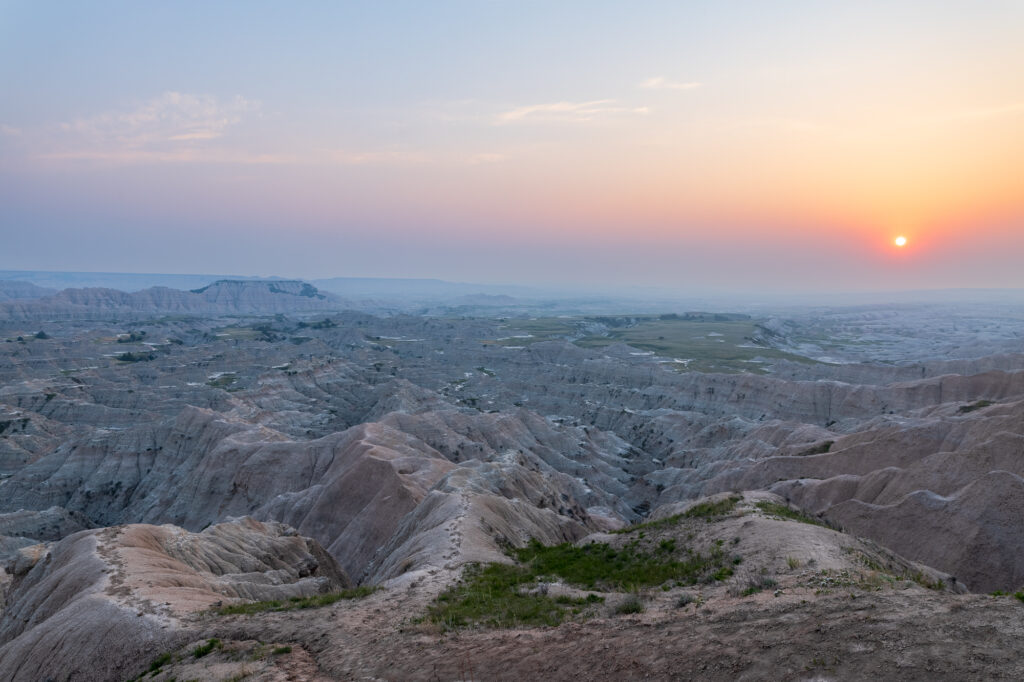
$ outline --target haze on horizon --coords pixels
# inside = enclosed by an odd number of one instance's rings
[[[1024,154],[1024,3],[779,1],[774,3],[584,2],[174,3],[43,3],[0,0],[0,236],[0,269],[260,274],[314,278],[338,276],[432,277],[456,281],[800,292],[1024,286],[1024,176],[1018,165]]]

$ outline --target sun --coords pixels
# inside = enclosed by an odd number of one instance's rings
[[[907,238],[901,235],[894,239],[894,244],[898,247],[904,247],[907,243]]]

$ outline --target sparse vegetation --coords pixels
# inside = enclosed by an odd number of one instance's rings
[[[713,502],[706,502],[700,503],[688,509],[682,516],[686,518],[705,518],[709,519],[726,515],[732,512],[735,508],[736,504],[742,500],[742,496],[731,496],[731,497]]]
[[[280,655],[287,654],[292,652],[292,646],[281,646],[273,649],[271,653],[274,655]]]
[[[920,571],[915,572],[915,573],[904,576],[905,579],[908,579],[928,589],[940,591],[945,589],[945,583],[941,579],[937,580],[933,580]]]
[[[691,593],[682,593],[678,598],[676,602],[676,607],[681,608],[693,603],[699,602],[699,598]]]
[[[161,670],[163,666],[171,662],[172,656],[170,652],[165,652],[153,660],[150,664],[148,671],[152,674],[156,674]]]
[[[979,400],[971,404],[962,406],[957,411],[962,414],[968,413],[990,406],[994,403],[988,400]]]
[[[232,373],[226,373],[207,380],[207,385],[212,387],[225,389],[233,385],[236,380],[236,376]]]
[[[540,317],[529,319],[508,320],[505,326],[508,335],[500,339],[486,341],[485,344],[522,346],[553,339],[564,339],[586,348],[602,348],[615,343],[621,343],[671,359],[665,366],[680,371],[743,373],[764,373],[760,363],[766,360],[784,359],[804,363],[816,362],[806,357],[774,348],[762,338],[765,331],[757,321],[745,315],[696,312],[683,314],[641,315],[622,317],[603,316],[567,318],[559,317]]]
[[[640,531],[639,536],[643,537],[644,532],[652,530],[659,530],[677,525],[685,518],[704,518],[710,521],[730,513],[735,509],[736,504],[742,500],[742,496],[733,496],[714,502],[708,502],[700,503],[692,507],[685,512],[660,519],[636,524],[614,531],[617,534],[631,533]]]
[[[828,453],[834,444],[833,440],[828,440],[809,448],[797,454],[797,456],[810,456]]]
[[[524,548],[513,550],[514,557],[528,565],[531,573],[541,577],[554,577],[588,589],[611,590],[643,586],[656,586],[672,580],[686,584],[694,584],[707,575],[713,575],[725,565],[725,558],[718,546],[705,556],[687,549],[681,560],[674,558],[675,542],[671,542],[672,551],[665,551],[665,544],[652,554],[640,549],[638,539],[618,550],[605,543],[593,543],[577,546],[567,543],[547,547],[534,540]]]
[[[222,647],[222,642],[216,638],[210,638],[206,644],[197,646],[192,652],[193,657],[197,659],[205,656],[209,654],[213,651]]]
[[[156,359],[156,354],[152,352],[125,352],[118,355],[116,359],[122,362],[136,362],[151,361]]]
[[[729,594],[732,596],[749,596],[760,592],[767,589],[771,589],[777,587],[777,581],[772,577],[765,573],[746,572],[740,575],[736,583],[729,588]]]
[[[604,601],[603,597],[592,594],[584,598],[574,598],[562,595],[556,598],[549,597],[543,587],[528,588],[536,583],[536,576],[523,567],[494,563],[486,565],[473,564],[466,567],[461,581],[441,594],[427,612],[427,619],[447,629],[455,628],[475,623],[493,627],[508,627],[538,625],[558,625],[568,616],[580,613],[584,607]]]
[[[826,527],[831,527],[829,523],[823,519],[809,515],[802,511],[793,509],[783,504],[763,500],[756,503],[757,508],[767,514],[775,516],[783,519],[796,521],[804,523]]]
[[[639,596],[635,595],[631,595],[615,607],[615,613],[620,615],[641,613],[645,611],[645,608]]]
[[[446,628],[455,628],[475,623],[493,627],[509,627],[535,625],[556,625],[568,618],[585,612],[589,606],[603,602],[604,598],[592,593],[586,597],[548,596],[547,581],[558,580],[575,587],[598,591],[629,591],[671,583],[692,584],[724,580],[733,574],[718,546],[706,554],[676,548],[675,540],[663,540],[649,551],[641,547],[639,538],[618,549],[602,542],[577,546],[567,543],[547,547],[534,539],[526,547],[510,550],[510,554],[519,561],[518,565],[496,564],[468,566],[460,582],[440,595],[428,611],[427,619]],[[615,613],[636,613],[640,610],[620,611],[621,605]]]
[[[323,607],[341,600],[355,599],[364,597],[376,592],[379,588],[372,586],[361,586],[352,589],[322,594],[309,597],[293,597],[287,600],[271,600],[229,605],[216,608],[214,612],[219,615],[232,615],[282,611]]]

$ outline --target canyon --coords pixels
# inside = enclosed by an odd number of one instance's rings
[[[193,290],[34,289],[16,282],[0,298],[0,560],[7,565],[0,625],[0,677],[7,679],[229,679],[497,678],[582,671],[595,678],[668,677],[808,679],[888,673],[907,678],[1015,677],[1023,671],[1012,640],[1021,633],[1024,604],[1010,595],[1024,586],[1024,316],[1014,303],[891,304],[634,312],[623,301],[589,302],[576,314],[487,292],[414,314],[395,301],[344,298],[297,280],[219,280]],[[695,556],[729,550],[734,566],[695,586],[669,581],[639,592],[640,611],[616,612],[635,591],[609,588],[582,616],[549,627],[448,627],[424,615],[474,567],[516,563],[514,548],[620,544],[640,535],[634,548],[685,547]],[[311,609],[218,614],[217,609],[251,603],[289,603],[363,588],[367,593]],[[571,581],[547,580],[542,588],[577,598]],[[725,501],[722,512],[697,518],[693,510]]]

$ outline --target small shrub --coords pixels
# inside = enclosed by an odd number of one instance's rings
[[[972,404],[961,406],[958,411],[961,414],[969,413],[985,407],[991,406],[994,402],[987,400],[979,400]]]
[[[170,653],[162,654],[152,661],[149,667],[149,672],[154,673],[158,672],[163,666],[171,662],[172,657]]]
[[[117,356],[116,359],[122,362],[140,362],[151,361],[157,358],[156,353],[148,352],[124,352]]]
[[[728,593],[732,596],[749,596],[777,586],[776,580],[763,572],[758,574],[748,571],[740,575],[736,583],[729,588]]]
[[[280,646],[272,650],[272,655],[278,655],[287,654],[292,652],[292,646]]]
[[[787,556],[786,561],[789,568],[793,570],[797,569],[801,566],[801,562],[797,557]]]
[[[615,614],[619,615],[643,613],[645,610],[643,603],[637,595],[632,595],[615,607]]]
[[[676,607],[681,608],[698,601],[697,597],[690,593],[682,593],[678,598],[676,602]]]
[[[944,581],[940,580],[931,581],[923,572],[919,571],[904,577],[911,580],[928,589],[940,591],[945,589]]]
[[[222,647],[222,642],[216,638],[212,638],[207,641],[207,643],[196,647],[192,652],[193,657],[197,659],[205,656],[209,654],[213,651]]]

